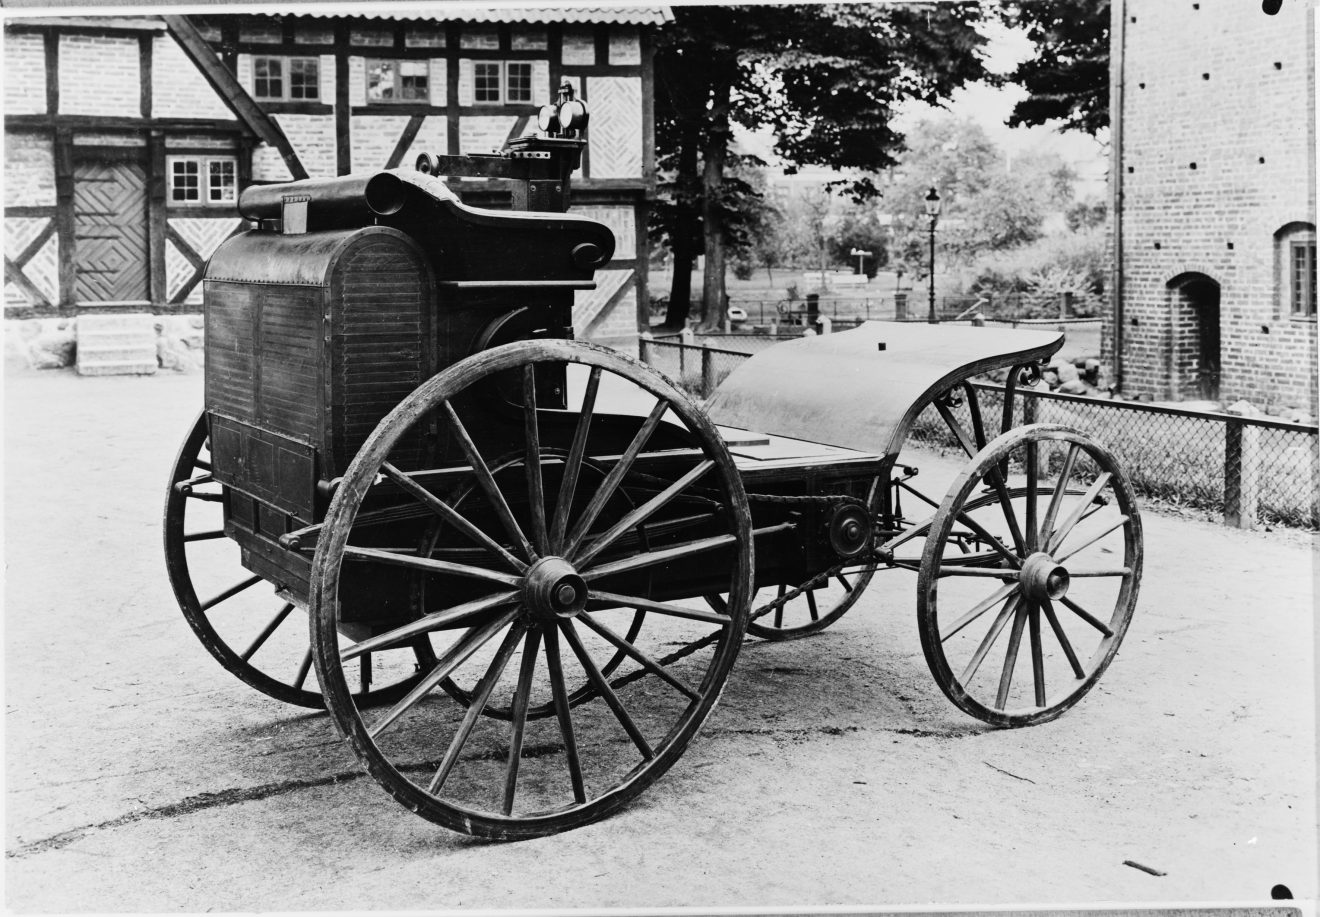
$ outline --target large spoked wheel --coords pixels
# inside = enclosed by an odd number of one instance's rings
[[[972,716],[999,726],[1022,726],[1053,720],[1080,700],[1092,688],[1112,660],[1129,625],[1137,595],[1142,563],[1142,528],[1133,492],[1111,454],[1086,436],[1062,426],[1038,424],[1009,431],[980,449],[949,491],[931,523],[920,566],[918,589],[919,628],[925,657],[938,684],[953,703]]]
[[[206,649],[227,670],[252,687],[277,700],[302,707],[323,708],[324,703],[314,671],[307,613],[290,601],[271,595],[271,586],[242,566],[239,547],[223,534],[222,488],[212,477],[206,417],[204,412],[192,427],[178,453],[169,480],[164,515],[164,543],[167,573],[183,615]],[[358,702],[365,706],[396,701],[417,681],[419,669],[435,661],[428,645],[420,643],[404,652],[364,659],[355,665],[352,676]]]
[[[811,581],[808,588],[781,585],[771,589],[760,590],[754,598],[748,634],[770,641],[782,641],[798,639],[820,632],[840,619],[856,602],[872,580],[877,568],[875,560],[863,560],[819,582]],[[878,514],[881,482],[877,478],[866,501],[872,520]],[[796,597],[788,597],[791,592],[797,592]]]
[[[371,774],[401,803],[422,816],[459,832],[499,839],[541,836],[590,823],[618,809],[657,779],[679,757],[712,708],[729,674],[745,632],[752,582],[752,535],[745,493],[727,448],[700,408],[658,373],[612,351],[566,340],[510,343],[467,358],[425,383],[383,420],[351,463],[331,503],[313,562],[311,597],[317,666],[332,714]],[[364,652],[405,644],[421,633],[435,639],[440,658],[410,693],[384,712],[368,713],[351,696],[344,667]],[[420,618],[381,629],[345,649],[336,643],[347,596],[388,588],[392,576],[423,576],[427,601]],[[394,525],[418,515],[441,522],[447,534],[412,552],[388,534]],[[731,598],[723,614],[682,596],[684,578],[713,577]],[[442,459],[417,459],[418,434],[431,434]],[[514,442],[525,452],[521,463],[499,463]],[[646,612],[644,627],[634,627],[638,610]]]

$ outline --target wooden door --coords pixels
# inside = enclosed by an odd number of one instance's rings
[[[147,204],[145,169],[141,162],[97,159],[76,162],[74,172],[74,237],[75,299],[80,302],[148,301],[150,297]]]

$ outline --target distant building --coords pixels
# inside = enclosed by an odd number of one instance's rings
[[[664,7],[466,10],[449,18],[437,2],[434,14],[153,16],[7,19],[5,31],[5,299],[7,310],[39,314],[102,311],[109,308],[196,309],[204,261],[221,241],[245,227],[236,210],[237,195],[248,183],[326,176],[411,164],[420,152],[489,153],[535,126],[535,113],[564,79],[571,81],[592,112],[587,152],[573,188],[573,210],[609,224],[618,242],[614,262],[597,276],[598,290],[579,295],[575,323],[581,336],[609,337],[636,333],[646,300],[646,212],[654,188],[652,35],[670,15]],[[455,186],[469,204],[501,206],[499,181],[465,181]]]
[[[1248,399],[1263,407],[1297,407],[1316,414],[1316,5],[1314,0],[1285,0],[1278,15],[1266,15],[1256,0],[1114,0],[1111,39],[1116,274],[1114,306],[1105,323],[1105,356],[1126,395],[1146,394],[1157,399]]]

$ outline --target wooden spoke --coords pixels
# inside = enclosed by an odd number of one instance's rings
[[[1065,596],[1060,599],[1063,605],[1071,610],[1089,624],[1097,629],[1107,637],[1113,636],[1113,632],[1109,626],[1084,609],[1073,600]]]
[[[996,706],[1001,709],[1006,707],[1007,701],[1022,635],[1027,616],[1027,611],[1024,603],[1019,603],[1016,611],[1007,649],[996,700]]]
[[[1081,448],[1079,443],[1072,443],[1061,468],[1059,478],[1047,509],[1046,515],[1040,524],[1037,544],[1048,543],[1047,535],[1052,529],[1062,504],[1062,500],[1067,490],[1067,485],[1072,473],[1075,462]]]
[[[701,462],[691,470],[641,506],[635,508],[602,535],[595,539],[582,551],[576,555],[569,553],[569,561],[580,567],[586,565],[626,532],[638,526],[670,502],[679,494],[707,473],[714,465],[714,461],[706,460]]]
[[[565,754],[575,801],[585,804],[586,796],[584,783],[571,716],[570,706],[562,668],[557,627],[551,626],[545,630],[545,650],[555,709],[565,748]]]
[[[633,571],[712,550],[736,542],[736,535],[720,535],[644,553],[603,564],[582,574],[587,581]]]
[[[1018,588],[1014,582],[1004,586],[980,602],[947,628],[941,631],[940,636],[941,642],[945,642],[997,604],[1004,600]]]
[[[1046,707],[1046,700],[1044,663],[1041,639],[1040,616],[1040,607],[1033,603],[1028,610],[1028,619],[1033,671],[1033,681],[1035,701],[1037,707]]]
[[[732,617],[726,613],[708,612],[655,601],[649,599],[596,590],[589,590],[588,601],[602,602],[614,607],[637,609],[716,624],[723,627],[732,623]]]
[[[240,655],[240,659],[245,662],[249,660],[288,616],[295,607],[293,603],[286,603],[276,614],[257,636],[245,651]]]
[[[1068,567],[1069,576],[1073,578],[1090,577],[1100,578],[1104,577],[1123,576],[1130,575],[1132,571],[1129,567],[1122,567],[1111,569],[1092,569],[1088,568],[1078,569]]]
[[[222,530],[212,530],[201,532],[184,535],[182,540],[186,543],[224,538],[226,533]]]
[[[520,670],[512,711],[512,720],[504,790],[503,812],[506,816],[512,814],[524,737],[525,726],[537,657],[540,645],[540,631],[533,628],[526,633]]]
[[[617,719],[639,750],[645,760],[651,760],[654,756],[653,750],[640,730],[626,711],[617,695],[601,673],[580,639],[571,620],[566,619],[558,622],[567,640],[592,684],[604,699]]]
[[[592,366],[587,383],[578,422],[570,448],[557,500],[551,537],[555,552],[562,554],[567,522],[574,497],[578,478],[582,466],[586,443],[592,419],[601,373],[601,367]]]
[[[344,549],[345,559],[377,562],[401,566],[427,573],[452,575],[470,578],[517,587],[521,585],[521,577],[469,565],[433,559],[417,555],[397,553],[380,549],[346,545]]]
[[[365,694],[369,690],[372,679],[372,672],[371,655],[367,654],[361,657],[359,665],[359,684],[361,692]]]
[[[852,586],[844,576],[840,573],[835,577],[843,587],[846,592],[850,593],[854,590]]]
[[[196,490],[191,490],[186,493],[187,499],[203,502],[211,502],[218,503],[223,502],[223,494]]]
[[[1038,495],[1038,464],[1039,458],[1037,441],[1029,440],[1026,445],[1025,468],[1026,479],[1025,534],[1025,549],[1028,554],[1033,553],[1037,550],[1039,539],[1037,527],[1038,511],[1037,503]]]
[[[474,627],[465,632],[446,652],[437,662],[434,668],[370,728],[369,733],[373,739],[380,735],[430,692],[481,647],[487,643],[501,630],[517,618],[518,610],[513,610],[482,627]]]
[[[262,580],[262,577],[255,575],[247,579],[226,590],[209,600],[200,604],[200,610],[204,612],[249,588]]]
[[[691,699],[699,700],[698,694],[673,676],[662,666],[631,643],[603,624],[594,620],[590,615],[582,614],[578,619],[651,672]]]
[[[1091,546],[1103,538],[1126,524],[1130,521],[1128,516],[1122,514],[1118,520],[1099,533],[1093,536],[1079,546],[1069,551],[1068,553],[1056,558],[1057,562],[1061,563]],[[1062,549],[1061,544],[1057,548]]]
[[[455,434],[455,438],[472,468],[479,486],[488,499],[508,534],[523,551],[529,560],[535,561],[539,556],[516,521],[502,492],[496,483],[486,463],[478,451],[468,432],[449,401],[442,401],[440,404]]]
[[[535,364],[529,363],[523,365],[523,405],[525,444],[525,464],[533,537],[537,551],[545,555],[549,550],[549,539],[545,509],[544,489],[541,464],[539,427],[538,422],[535,377]]]
[[[1051,603],[1048,599],[1043,599],[1041,605],[1044,613],[1058,642],[1062,649],[1077,679],[1084,679],[1086,675],[1071,644],[1062,628]]]
[[[774,615],[774,626],[777,628],[782,628],[784,605],[780,604],[775,608]],[[787,585],[783,583],[778,585],[777,600],[784,600],[787,590]]]
[[[199,458],[195,458],[193,462],[194,467],[208,472],[212,470],[212,465],[210,461]]]
[[[306,681],[312,665],[313,659],[313,652],[310,645],[303,657],[293,683],[294,689],[301,689]]]
[[[985,480],[994,489],[997,494],[1015,546],[1020,554],[1025,553],[1025,543],[1004,480],[997,467],[992,467],[985,473]],[[975,444],[947,406],[935,401],[937,409],[969,457],[975,456],[977,450]]]
[[[1015,595],[1010,595],[1002,609],[963,672],[959,677],[959,682],[966,688],[975,676],[986,655],[1016,609],[1019,603],[1019,597]]]
[[[971,437],[959,422],[953,415],[950,407],[940,400],[936,400],[934,404],[938,412],[955,437],[961,447],[966,453],[968,457],[973,457],[979,449]]]
[[[573,556],[598,516],[632,467],[638,455],[660,422],[669,405],[664,399],[658,399],[629,445],[599,487],[568,536],[563,552],[565,556]]]
[[[806,594],[811,620],[815,621],[819,620],[819,616],[816,602],[814,589],[809,589]]]
[[[495,656],[491,661],[471,700],[465,715],[427,789],[433,795],[438,793],[457,762],[460,754],[487,703],[492,692],[523,635],[524,626],[516,623],[510,629]]]
[[[1021,558],[1004,547],[1001,542],[979,523],[964,512],[955,513],[955,519],[968,527],[984,542],[999,553],[1015,567],[1020,567],[1022,562]],[[933,516],[910,529],[901,536],[886,543],[885,547],[891,550],[909,540],[926,534],[934,518]],[[900,486],[919,499],[938,509],[940,505],[920,492],[900,482]]]
[[[340,658],[344,661],[378,650],[392,648],[407,642],[418,635],[460,625],[480,624],[482,619],[488,617],[488,612],[505,605],[519,602],[519,592],[501,592],[422,616],[416,620],[354,644],[341,651]]]
[[[1090,507],[1095,499],[1108,482],[1111,476],[1109,472],[1101,472],[1070,513],[1050,536],[1046,544],[1046,552],[1052,554],[1056,552],[1061,544],[1068,536]]]
[[[528,566],[509,552],[488,535],[473,524],[465,517],[407,475],[388,462],[383,462],[380,470],[386,477],[419,502],[472,540],[486,548],[520,573],[527,570]]]

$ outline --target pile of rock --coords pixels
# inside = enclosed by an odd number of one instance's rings
[[[36,369],[57,369],[76,366],[83,374],[152,373],[159,369],[187,372],[200,371],[204,360],[204,321],[201,315],[154,316],[147,314],[30,319],[7,321],[5,331],[5,360]],[[91,345],[93,325],[105,323],[112,318],[109,339]],[[89,352],[79,361],[79,337],[88,341]],[[105,351],[99,360],[91,360],[93,348]],[[103,339],[107,329],[101,329]]]
[[[1108,392],[1099,387],[1100,369],[1100,361],[1095,358],[1078,358],[1071,360],[1055,356],[1043,371],[1040,387],[1060,393],[1093,397],[1108,397]]]

